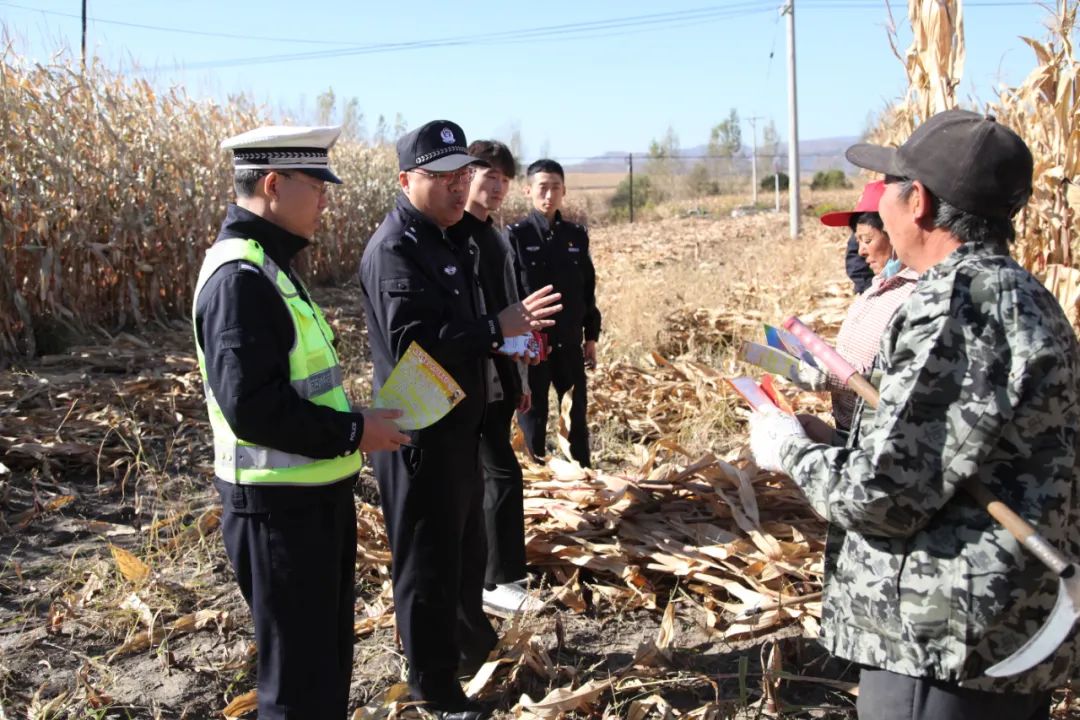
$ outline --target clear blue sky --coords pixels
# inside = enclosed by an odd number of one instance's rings
[[[89,0],[89,50],[114,67],[138,65],[157,85],[184,84],[191,95],[222,99],[241,91],[279,112],[312,113],[315,96],[330,87],[342,98],[356,97],[371,129],[377,116],[402,114],[410,127],[441,116],[460,122],[469,138],[507,137],[520,128],[527,158],[543,151],[568,159],[611,151],[643,150],[672,125],[684,148],[707,142],[709,129],[735,107],[742,116],[773,118],[782,138],[787,138],[786,22],[778,17],[779,0],[665,0],[534,0],[524,3],[488,0],[451,3],[432,0],[286,2],[282,0]],[[901,94],[905,86],[904,70],[887,44],[885,3],[877,0],[796,0],[800,140],[861,134],[870,115]],[[964,9],[967,55],[961,95],[987,100],[1001,83],[1018,85],[1034,66],[1033,54],[1018,36],[1044,37],[1047,11],[1035,3],[971,0]],[[26,56],[45,61],[61,46],[79,53],[80,0],[0,0],[0,20]],[[225,62],[303,53],[338,53],[333,56],[240,65]],[[901,50],[910,42],[905,2],[894,2],[893,12],[901,31]],[[344,50],[394,43],[406,45],[389,51],[343,54]],[[437,47],[409,47],[413,43],[466,37],[469,41]],[[564,25],[569,27],[542,37],[523,36],[521,32]],[[213,37],[193,32],[256,36],[264,39]],[[175,28],[181,33],[115,23]],[[616,25],[611,21],[657,15]],[[750,128],[744,123],[744,141],[749,142]]]

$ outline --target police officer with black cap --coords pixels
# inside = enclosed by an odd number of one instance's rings
[[[353,412],[346,395],[332,331],[291,264],[294,257],[310,243],[326,205],[327,183],[342,182],[329,168],[328,151],[341,132],[337,127],[263,127],[226,140],[222,147],[233,151],[237,204],[230,204],[217,240],[207,252],[196,287],[193,315],[197,354],[214,438],[215,483],[223,506],[221,525],[226,551],[253,618],[257,651],[258,710],[260,720],[295,718],[342,718],[346,716],[353,658],[356,525],[352,486],[362,463],[360,451],[394,450],[408,440],[393,422],[399,411],[373,409]]]
[[[413,341],[432,356],[460,385],[466,396],[446,417],[429,427],[412,433],[411,441],[397,452],[381,454],[373,459],[392,555],[392,574],[397,625],[409,664],[409,684],[413,695],[440,718],[460,720],[484,717],[482,708],[465,697],[457,677],[478,669],[498,640],[481,605],[486,553],[483,520],[483,479],[477,455],[492,366],[490,358],[508,338],[555,324],[547,318],[562,309],[549,286],[506,308],[485,308],[477,266],[479,251],[466,232],[454,227],[463,217],[476,158],[469,155],[463,130],[453,122],[437,119],[403,136],[397,143],[401,196],[365,247],[359,271],[374,367],[374,388],[376,393]]]

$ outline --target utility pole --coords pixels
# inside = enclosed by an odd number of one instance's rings
[[[774,188],[775,208],[775,212],[779,213],[781,208],[780,195],[780,184],[779,177],[781,166],[779,158],[774,156],[773,161]]]
[[[634,206],[633,183],[633,154],[629,153],[628,157],[629,167],[629,222],[634,223]]]
[[[87,0],[81,0],[82,18],[82,27],[81,50],[82,69],[85,71],[86,63],[86,47],[87,25]]]
[[[758,200],[758,188],[756,158],[756,122],[764,118],[760,116],[754,116],[747,119],[751,126],[752,131],[752,204],[756,207]]]
[[[799,167],[799,159],[796,64],[795,27],[795,15],[794,0],[788,0],[780,12],[787,15],[788,67],[789,123],[789,187],[790,235],[792,239],[797,238],[800,230]]]

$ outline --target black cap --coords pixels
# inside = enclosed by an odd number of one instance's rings
[[[863,143],[847,148],[846,157],[852,164],[866,169],[922,182],[933,194],[960,209],[981,217],[1010,219],[1026,204],[1032,192],[1033,156],[1024,141],[1012,130],[996,122],[993,117],[962,110],[947,110],[933,116],[917,128],[900,148],[890,148]]]
[[[453,171],[470,164],[486,164],[481,159],[468,155],[466,138],[460,126],[448,120],[437,120],[429,122],[407,134],[398,140],[396,146],[400,170],[404,171],[420,168],[434,172],[442,172]]]

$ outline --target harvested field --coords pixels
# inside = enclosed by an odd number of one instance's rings
[[[844,237],[812,225],[801,241],[787,241],[784,217],[761,215],[741,219],[690,218],[597,229],[593,234],[606,329],[592,386],[592,426],[599,469],[586,472],[559,458],[542,467],[527,461],[527,544],[533,577],[549,607],[515,624],[497,619],[503,643],[468,689],[498,706],[500,717],[756,717],[783,710],[787,717],[852,717],[853,668],[822,656],[809,640],[818,627],[823,527],[789,481],[746,465],[744,412],[718,381],[733,370],[731,340],[759,332],[760,324],[797,310],[827,335],[834,331],[849,300],[841,259]],[[234,584],[216,529],[219,516],[210,482],[210,439],[187,325],[140,336],[120,335],[107,344],[72,348],[3,373],[0,384],[0,717],[208,718],[250,712],[254,684],[250,617]],[[417,716],[402,705],[404,662],[395,643],[385,541],[372,478],[365,476],[357,491],[359,530],[357,645],[352,700],[356,718]],[[343,345],[354,397],[368,395],[370,371],[356,288],[344,287],[319,293]],[[804,393],[792,398],[808,411],[825,411],[823,399]]]

